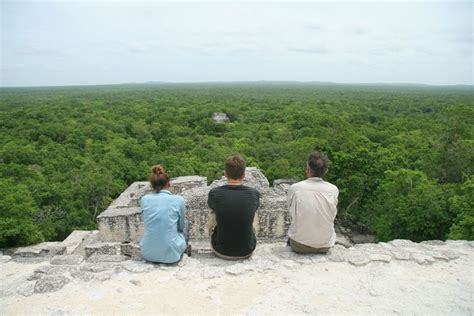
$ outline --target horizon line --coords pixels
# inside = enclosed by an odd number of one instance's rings
[[[287,80],[258,80],[236,81],[218,80],[216,81],[155,81],[133,82],[112,83],[92,84],[77,84],[55,85],[30,85],[32,86],[24,85],[0,86],[0,89],[17,88],[43,88],[92,87],[108,86],[131,85],[175,85],[198,84],[250,84],[269,83],[282,84],[286,83],[301,84],[337,85],[354,86],[370,85],[375,86],[413,86],[436,87],[474,87],[474,84],[467,84],[463,83],[457,84],[432,84],[426,83],[404,82],[363,82],[357,83],[326,81],[309,81]]]

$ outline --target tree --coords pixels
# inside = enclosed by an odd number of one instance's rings
[[[15,184],[12,180],[6,179],[0,179],[0,208],[0,247],[7,247],[17,245],[25,245],[42,241],[43,236],[33,221],[33,216],[38,210],[32,197],[27,187],[20,184]]]
[[[418,241],[441,238],[446,235],[449,225],[449,219],[446,210],[446,206],[447,202],[440,187],[432,180],[430,180],[423,172],[404,169],[393,171],[387,171],[384,178],[374,193],[374,198],[369,205],[370,209],[370,214],[368,219],[375,232],[378,239],[385,241],[398,238]]]
[[[459,239],[474,240],[474,178],[472,175],[461,187],[461,193],[452,197],[449,202],[451,208],[457,215],[449,231],[448,239]]]

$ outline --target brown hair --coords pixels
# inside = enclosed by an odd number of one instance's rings
[[[159,192],[169,183],[170,179],[169,175],[165,171],[164,167],[158,164],[159,165],[154,165],[151,169],[150,182],[152,187],[155,192]]]
[[[227,176],[232,179],[235,180],[243,178],[243,177],[245,173],[246,163],[244,159],[242,159],[239,155],[235,155],[227,158],[225,162],[225,171]]]
[[[317,177],[322,177],[327,173],[329,164],[329,161],[326,155],[320,152],[316,151],[311,153],[310,154],[308,158],[307,165],[308,167],[311,171],[312,176]]]

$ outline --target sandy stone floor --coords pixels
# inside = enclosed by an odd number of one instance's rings
[[[67,315],[72,314],[146,314],[150,313],[171,314],[249,314],[253,315],[324,314],[363,314],[470,315],[474,314],[473,287],[474,248],[472,242],[452,242],[436,244],[417,244],[406,241],[395,241],[390,243],[368,244],[348,249],[337,246],[329,255],[295,255],[282,243],[260,244],[250,260],[235,262],[226,261],[207,255],[196,255],[185,257],[179,265],[172,266],[149,264],[142,261],[125,260],[119,256],[99,256],[87,258],[65,256],[42,262],[12,260],[0,264],[0,310],[2,315],[31,314]]]

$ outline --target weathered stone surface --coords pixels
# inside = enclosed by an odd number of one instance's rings
[[[425,245],[429,245],[440,246],[446,245],[446,242],[439,240],[430,240],[428,241],[423,241],[419,244]]]
[[[51,265],[44,265],[46,266],[41,266],[35,269],[34,272],[37,273],[41,273],[46,274],[53,268],[55,267]]]
[[[87,262],[93,263],[108,262],[121,262],[129,259],[128,257],[121,255],[109,255],[95,254],[87,258]]]
[[[65,247],[66,245],[66,254],[73,254],[73,252],[77,250],[86,239],[92,234],[93,234],[93,231],[74,230],[62,243]]]
[[[210,279],[219,278],[224,275],[224,273],[221,269],[214,267],[204,267],[201,272],[201,274],[202,278],[206,279]]]
[[[430,264],[436,261],[433,259],[433,257],[420,253],[412,253],[411,256],[411,258],[419,264]]]
[[[410,253],[403,250],[397,249],[392,249],[391,252],[394,258],[398,260],[410,260]]]
[[[77,278],[85,282],[89,282],[95,279],[95,273],[87,271],[79,270],[72,273],[71,274],[71,275],[73,278]]]
[[[37,293],[41,293],[54,292],[59,290],[65,286],[66,284],[70,282],[70,279],[64,276],[60,275],[56,276],[49,276],[42,278],[36,282],[35,286],[34,287],[34,292]]]
[[[240,263],[238,263],[226,268],[225,272],[232,275],[238,275],[243,274],[249,271],[254,271],[254,267],[252,265]]]
[[[50,262],[53,265],[79,265],[84,259],[84,257],[79,255],[58,255],[54,257],[53,257]]]
[[[97,217],[97,220],[99,228],[100,240],[104,242],[120,242],[129,241],[138,242],[143,235],[143,216],[139,207],[137,206],[122,208],[113,208],[111,205],[109,208]]]
[[[226,113],[218,112],[214,112],[212,115],[212,120],[215,122],[220,124],[229,121],[229,119]]]
[[[20,285],[17,290],[17,293],[25,297],[27,297],[33,295],[35,291],[34,292],[34,288],[35,284],[32,282],[27,282]]]
[[[461,254],[458,252],[454,250],[448,249],[444,250],[440,250],[440,253],[445,256],[450,260],[456,259],[460,257]]]
[[[296,262],[295,261],[286,259],[281,262],[281,265],[290,270],[295,270],[301,265]]]
[[[116,242],[97,242],[86,246],[85,251],[86,256],[89,257],[93,255],[119,255],[120,253],[120,243]]]
[[[151,271],[156,268],[153,264],[143,261],[127,260],[121,264],[121,267],[125,270],[134,273],[143,273]]]
[[[374,235],[364,234],[351,234],[350,237],[349,237],[352,242],[352,243],[356,244],[363,243],[374,243],[375,241],[376,240]]]
[[[349,253],[347,249],[344,247],[340,245],[336,245],[330,249],[327,254],[327,258],[332,261],[337,262],[342,262],[346,261]]]
[[[102,263],[87,263],[80,266],[80,270],[83,271],[91,272],[95,273],[99,272],[108,271],[114,269],[116,266],[116,264],[112,263],[100,262]]]
[[[279,189],[285,192],[286,193],[291,185],[298,182],[298,180],[294,179],[275,179],[273,183],[273,187],[276,189]]]
[[[389,242],[388,243],[396,247],[416,247],[417,244],[412,241],[408,240],[398,239],[396,239]]]
[[[267,179],[260,170],[254,167],[247,167],[245,171],[245,177],[243,181],[243,185],[244,185],[254,188],[262,194],[266,193],[270,189],[269,183]],[[221,179],[213,181],[210,185],[210,188],[218,187],[226,184],[226,178],[222,177]]]
[[[141,255],[140,248],[139,244],[135,243],[123,243],[120,245],[121,253],[121,254],[130,257],[135,258],[139,258],[143,257]]]
[[[170,188],[172,193],[176,194],[180,194],[188,190],[198,188],[205,188],[207,185],[207,179],[206,177],[198,176],[181,176],[183,177],[179,177],[171,179],[170,184],[171,184]]]
[[[60,242],[44,242],[32,246],[24,247],[19,248],[14,252],[13,257],[17,258],[18,257],[50,257],[63,254],[66,252],[66,247]]]
[[[55,265],[45,273],[49,274],[47,275],[62,275],[67,273],[71,273],[75,271],[79,270],[79,266],[61,265]]]
[[[32,273],[31,275],[27,277],[28,282],[29,281],[32,281],[37,280],[45,276],[45,274],[43,273]]]
[[[6,263],[10,261],[12,259],[11,256],[5,255],[0,255],[0,263]]]
[[[381,254],[373,253],[375,254],[370,254],[369,257],[370,261],[378,261],[387,262],[387,263],[391,261],[392,257],[391,255],[385,254]]]
[[[349,251],[349,254],[347,258],[347,261],[352,264],[358,266],[366,265],[367,264],[371,261],[368,255],[363,252],[359,251]]]

